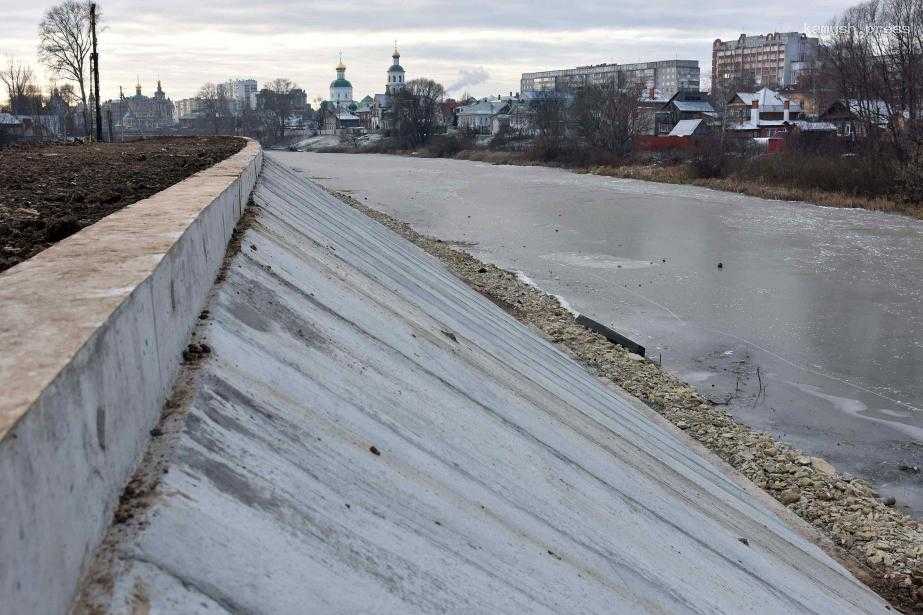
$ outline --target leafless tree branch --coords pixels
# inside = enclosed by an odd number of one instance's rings
[[[90,2],[86,0],[67,0],[48,9],[39,25],[39,59],[54,73],[77,84],[82,102],[85,127],[89,135],[89,117],[87,111],[87,97],[86,68],[91,45],[90,28]],[[101,19],[97,11],[97,20]]]

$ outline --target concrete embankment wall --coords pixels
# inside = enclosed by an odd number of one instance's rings
[[[887,605],[797,530],[753,485],[702,451],[625,392],[602,383],[574,361],[447,271],[443,263],[269,159],[254,193],[254,215],[197,332],[213,350],[196,365],[196,385],[157,447],[162,456],[141,471],[160,476],[159,495],[105,543],[113,568],[94,570],[107,581],[89,589],[84,612],[287,613],[885,613]]]
[[[0,596],[0,613],[63,613],[70,607],[80,574],[109,523],[117,500],[144,450],[177,374],[183,349],[225,255],[227,243],[254,186],[263,161],[260,146],[250,141],[240,153],[162,192],[119,211],[0,275]]]

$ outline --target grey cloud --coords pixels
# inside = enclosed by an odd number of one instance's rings
[[[698,59],[704,70],[709,66],[713,38],[735,38],[741,32],[801,29],[804,23],[823,23],[855,0],[829,0],[808,4],[794,0],[757,3],[723,0],[706,4],[698,0],[626,0],[622,3],[598,0],[574,3],[546,0],[465,0],[365,0],[360,4],[335,0],[300,2],[289,0],[163,0],[141,3],[136,0],[102,0],[108,30],[102,41],[104,56],[104,91],[117,93],[119,84],[132,84],[137,73],[148,81],[158,73],[176,97],[190,95],[205,81],[219,81],[232,76],[251,76],[261,81],[281,75],[292,77],[315,95],[326,95],[338,51],[342,48],[356,92],[382,91],[390,54],[389,41],[397,37],[409,75],[433,77],[458,89],[470,87],[473,95],[517,89],[520,72],[601,62],[626,62],[677,57]],[[53,0],[34,6],[15,0],[0,0],[0,13],[8,17],[0,23],[0,50],[34,60],[36,27],[42,12]]]
[[[727,0],[705,5],[699,0],[648,1],[630,0],[621,3],[599,0],[591,0],[575,4],[556,1],[506,0],[502,1],[470,0],[464,2],[437,0],[365,0],[359,5],[340,1],[297,2],[285,0],[246,1],[242,0],[208,0],[197,2],[165,0],[139,8],[134,0],[109,0],[104,4],[108,14],[131,16],[155,26],[168,22],[171,29],[194,29],[207,25],[229,31],[271,33],[326,31],[332,29],[374,31],[437,30],[448,27],[465,28],[516,28],[536,31],[538,36],[544,30],[601,28],[706,27],[718,31],[735,31],[744,26],[752,30],[794,29],[805,20],[829,19],[838,1],[809,5],[793,0],[778,0],[772,3],[750,3]],[[0,0],[0,5],[13,4],[16,0]]]

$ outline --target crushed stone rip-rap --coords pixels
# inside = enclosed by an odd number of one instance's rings
[[[819,458],[806,456],[795,448],[735,421],[727,412],[705,400],[692,388],[651,361],[641,360],[576,323],[574,315],[553,296],[525,283],[514,273],[483,262],[444,241],[421,235],[407,224],[365,206],[348,194],[330,191],[336,196],[443,261],[456,275],[524,323],[535,327],[549,340],[559,346],[597,375],[608,379],[649,405],[674,425],[686,432],[835,543],[839,550],[837,554],[866,583],[903,612],[923,613],[923,524],[881,502],[867,482],[837,473],[831,464]]]

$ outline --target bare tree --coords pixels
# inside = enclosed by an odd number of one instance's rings
[[[728,104],[738,92],[753,92],[758,91],[754,72],[750,70],[741,70],[726,78],[718,78],[712,83],[708,98],[710,103],[715,110],[721,123],[722,131],[731,123],[744,119],[729,117],[729,111]]]
[[[68,83],[57,88],[58,93],[64,101],[68,107],[74,106],[79,99],[79,95],[74,90],[73,85]]]
[[[43,95],[39,86],[32,83],[27,86],[19,102],[20,113],[35,116],[41,115],[46,105],[46,99]]]
[[[393,97],[394,130],[401,147],[416,147],[427,143],[435,133],[442,118],[441,105],[445,95],[444,86],[430,79],[420,78],[409,81]]]
[[[299,88],[294,82],[286,78],[277,78],[264,85],[264,89],[259,93],[260,109],[271,113],[274,118],[274,125],[279,139],[284,137],[286,121],[292,113],[295,107],[293,97],[294,91]]]
[[[89,116],[87,102],[87,90],[85,76],[91,44],[89,28],[90,22],[90,2],[86,0],[67,0],[48,9],[39,25],[39,58],[54,73],[77,84],[83,106],[83,116],[86,135],[90,134]],[[97,22],[101,18],[97,14]]]
[[[827,41],[830,78],[850,112],[860,121],[861,142],[876,165],[881,163],[882,154],[896,162],[898,190],[910,201],[919,202],[923,199],[923,0],[874,0],[852,7],[832,22]]]
[[[535,137],[533,148],[535,154],[538,158],[548,161],[555,159],[564,151],[568,133],[568,107],[566,98],[556,94],[554,95],[547,95],[530,102],[531,123],[534,127]]]
[[[206,124],[210,124],[215,135],[219,134],[220,129],[225,119],[229,114],[229,109],[228,100],[223,88],[219,87],[213,83],[206,83],[200,89],[196,96],[199,105],[199,109],[206,120]]]
[[[31,68],[13,57],[9,57],[7,62],[0,71],[0,80],[7,89],[10,109],[15,113],[21,112],[18,109],[23,103],[30,91],[34,86],[34,76]]]
[[[833,79],[841,97],[847,100],[853,112],[865,125],[866,136],[872,138],[885,135],[894,154],[903,164],[913,160],[923,149],[923,0],[874,0],[850,8],[830,24],[832,33],[827,40],[829,64]]]
[[[640,97],[643,90],[643,84],[634,84],[624,87],[620,87],[613,83],[582,86],[577,93],[574,106],[574,117],[578,131],[584,142],[591,147],[617,155],[624,155],[630,152],[635,137],[648,131],[650,127],[650,116],[642,111]]]

